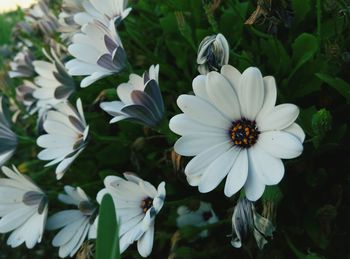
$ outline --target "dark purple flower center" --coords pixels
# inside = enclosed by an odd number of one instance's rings
[[[241,148],[248,148],[254,145],[257,141],[260,133],[258,129],[255,121],[251,121],[246,119],[242,119],[240,120],[234,121],[230,130],[230,136],[234,144],[235,145]]]
[[[146,213],[153,205],[153,199],[149,197],[145,198],[147,199],[142,200],[141,205],[141,207],[144,213]]]

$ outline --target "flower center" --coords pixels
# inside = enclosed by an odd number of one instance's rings
[[[230,130],[230,136],[232,140],[235,145],[241,148],[248,148],[254,145],[257,141],[260,132],[259,131],[256,125],[256,122],[245,119],[241,119],[241,120],[234,121]]]
[[[147,199],[142,200],[141,205],[141,207],[144,213],[146,213],[153,205],[153,199],[149,197],[145,198]]]

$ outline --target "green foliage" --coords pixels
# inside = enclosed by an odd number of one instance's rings
[[[108,193],[102,199],[101,205],[99,210],[98,229],[96,244],[96,259],[120,259],[119,244],[118,224],[116,218],[115,207],[112,198]]]

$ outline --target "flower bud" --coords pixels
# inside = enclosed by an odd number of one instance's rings
[[[202,41],[199,46],[197,60],[198,65],[198,70],[200,74],[206,74],[212,71],[219,71],[223,65],[228,64],[229,56],[229,47],[228,43],[226,39],[223,35],[219,33],[220,34],[205,37]]]

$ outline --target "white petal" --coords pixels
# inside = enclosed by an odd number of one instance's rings
[[[96,72],[90,75],[91,76],[86,77],[82,80],[80,85],[82,89],[83,88],[87,87],[102,78],[112,74],[112,72]]]
[[[84,149],[81,149],[74,155],[70,157],[66,158],[60,162],[60,163],[57,167],[55,171],[57,180],[60,180],[63,176],[66,171],[71,164],[78,156],[83,150]]]
[[[226,115],[229,120],[234,121],[241,118],[239,101],[237,96],[229,82],[220,74],[214,71],[207,74],[206,86],[207,92],[211,101],[222,113]]]
[[[255,120],[255,119],[263,104],[264,98],[264,88],[263,79],[261,73],[258,69],[253,67],[249,67],[242,74],[239,87],[239,91],[238,95],[241,106],[241,115],[246,118],[250,120]]]
[[[138,251],[142,257],[147,257],[151,254],[153,246],[154,234],[154,225],[152,225],[143,235],[138,241],[137,244]]]
[[[230,65],[223,65],[221,69],[221,74],[229,81],[238,96],[238,94],[240,81],[241,79],[241,74],[237,69]]]
[[[292,125],[287,128],[286,127],[283,131],[287,132],[293,135],[299,139],[301,143],[303,143],[305,139],[305,134],[303,130],[297,123],[293,123]]]
[[[264,117],[260,117],[257,119],[257,123],[259,131],[264,132],[262,131],[277,130],[281,130],[286,128],[293,124],[299,114],[299,110],[297,106],[292,104],[282,104],[273,108],[271,112],[266,114],[265,115]]]
[[[62,136],[47,134],[40,136],[37,140],[37,145],[44,148],[56,148],[69,147],[73,147],[77,140],[78,139],[74,136],[72,137],[66,136]]]
[[[246,196],[248,200],[254,201],[258,200],[262,195],[263,194],[265,189],[265,185],[259,177],[252,164],[251,163],[251,159],[248,154],[248,159],[249,163],[248,168],[248,175],[247,180],[244,186]]]
[[[284,159],[289,159],[294,158],[298,156],[302,153],[303,149],[302,144],[298,138],[293,135],[286,132],[280,131],[271,131],[265,132],[260,134],[258,140],[260,146],[269,153],[273,156]]]
[[[218,157],[215,161],[210,164],[204,173],[200,181],[198,186],[199,192],[204,193],[210,192],[211,191],[217,187],[223,179],[229,172],[233,165],[239,152],[235,147],[233,147]]]
[[[209,100],[209,97],[206,88],[206,76],[202,75],[198,75],[200,76],[195,77],[192,83],[192,87],[194,92],[196,96],[203,98],[205,100]]]
[[[263,78],[264,84],[264,100],[263,105],[258,115],[256,120],[258,121],[260,117],[264,117],[267,113],[270,113],[275,106],[277,96],[277,92],[276,83],[274,77],[270,76],[267,76]]]
[[[46,229],[51,230],[53,230],[61,228],[72,223],[72,222],[77,220],[83,217],[82,213],[78,210],[66,210],[56,213],[49,218],[46,225]]]
[[[246,149],[242,149],[239,153],[230,171],[229,172],[226,180],[224,192],[227,197],[230,197],[236,193],[242,188],[245,183],[247,179],[248,171],[248,157]]]

